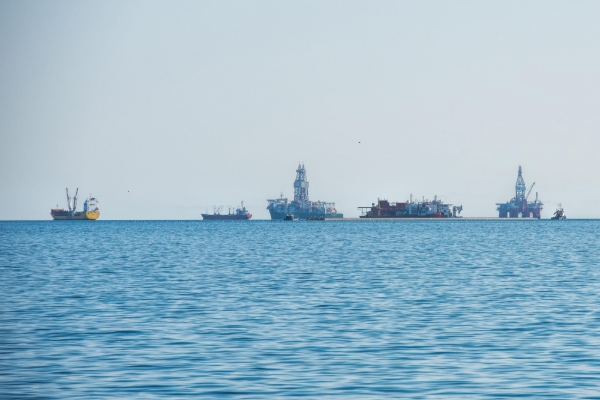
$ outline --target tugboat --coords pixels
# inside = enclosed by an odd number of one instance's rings
[[[554,213],[554,214],[551,218],[551,220],[566,220],[566,216],[562,207],[562,204],[559,204],[557,209]]]
[[[68,210],[57,208],[51,209],[51,215],[54,220],[95,220],[99,218],[100,212],[98,205],[97,206],[98,200],[90,195],[90,197],[85,200],[83,212],[76,212],[78,193],[78,189],[76,190],[76,194],[72,199],[69,195],[68,188],[66,190]]]
[[[227,214],[221,214],[222,206],[214,207],[213,214],[201,214],[204,220],[248,220],[253,217],[244,206],[243,202],[242,200],[240,207],[236,208],[234,212],[232,212],[232,208],[230,207]]]
[[[284,218],[285,221],[293,221],[294,219],[294,215],[289,213],[287,213]]]

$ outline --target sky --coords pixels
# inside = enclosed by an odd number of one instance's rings
[[[549,218],[560,202],[569,218],[600,218],[600,1],[507,1],[302,1],[0,1],[0,220],[49,220],[52,207],[66,207],[65,188],[80,190],[80,205],[91,192],[99,201],[102,219],[197,219],[214,205],[235,206],[242,200],[257,220],[269,218],[266,199],[293,195],[294,174],[299,162],[305,163],[311,200],[332,201],[346,217],[358,217],[358,208],[382,199],[405,201],[411,196],[440,199],[463,207],[463,217],[497,217],[495,204],[512,199],[519,164],[526,182],[545,204],[542,217]]]

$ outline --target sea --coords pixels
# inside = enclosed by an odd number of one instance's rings
[[[600,399],[600,220],[534,221],[243,221],[221,222],[195,221],[97,221],[0,221],[0,399],[79,399],[284,398],[288,397],[377,399],[384,398],[519,398]]]

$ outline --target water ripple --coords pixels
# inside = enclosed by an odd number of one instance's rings
[[[0,222],[0,398],[130,398],[236,397],[250,398],[298,396],[360,398],[498,398],[519,396],[537,398],[598,398],[600,367],[600,286],[598,221],[480,222],[297,223],[253,222],[242,223],[97,221],[93,223],[61,222]]]

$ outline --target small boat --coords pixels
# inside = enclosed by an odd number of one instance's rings
[[[551,220],[566,220],[566,216],[562,207],[562,204],[559,204],[557,209],[554,214],[551,218]]]
[[[325,219],[325,217],[324,216],[321,216],[317,217],[309,217],[305,219],[308,221],[324,221]]]
[[[290,213],[288,213],[284,218],[285,221],[293,221],[294,219],[294,215]]]

